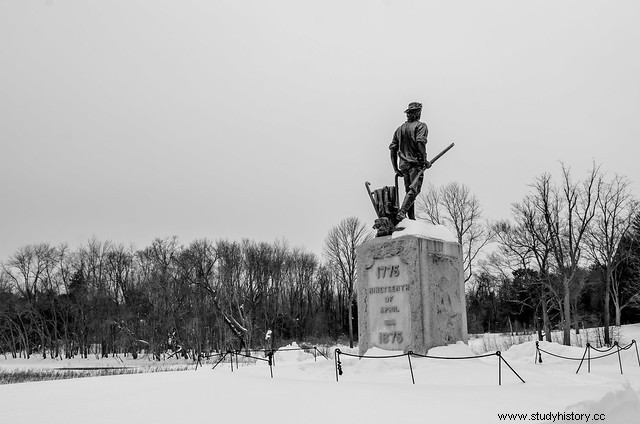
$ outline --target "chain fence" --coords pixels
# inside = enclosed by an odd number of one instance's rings
[[[589,343],[586,344],[584,354],[579,358],[569,357],[553,353],[540,348],[538,340],[536,343],[536,363],[542,363],[542,353],[564,360],[568,360],[581,361],[576,371],[576,375],[579,372],[586,358],[588,373],[591,371],[591,361],[603,358],[617,354],[620,371],[621,374],[623,374],[622,360],[619,352],[629,350],[633,347],[635,347],[636,355],[639,367],[640,365],[640,355],[636,341],[633,340],[627,345],[622,348],[616,340],[611,347],[603,349],[594,347]],[[603,355],[592,356],[591,353],[592,350]]]
[[[353,357],[363,359],[384,359],[404,357],[406,356],[408,361],[412,382],[412,384],[415,384],[415,378],[411,358],[423,358],[441,360],[464,360],[486,358],[486,357],[497,356],[498,360],[498,384],[502,385],[502,364],[504,363],[518,378],[522,383],[526,383],[518,373],[517,373],[511,365],[505,360],[500,351],[479,355],[459,357],[450,357],[427,355],[415,353],[411,351],[402,354],[375,356],[359,355],[343,352],[338,349],[335,350],[334,358],[336,374],[336,381],[339,381],[339,377],[344,373],[340,356]]]

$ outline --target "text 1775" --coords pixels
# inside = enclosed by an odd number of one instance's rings
[[[398,277],[400,274],[399,269],[399,265],[392,265],[388,266],[381,266],[377,267],[377,277],[378,279],[385,278],[390,277],[388,278]]]

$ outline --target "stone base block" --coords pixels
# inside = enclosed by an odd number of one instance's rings
[[[424,354],[432,347],[450,344],[460,341],[467,342],[467,321],[461,246],[457,243],[407,235],[395,238],[389,236],[376,238],[357,247],[358,271],[358,315],[359,351],[362,355],[371,347],[397,351],[411,351]]]

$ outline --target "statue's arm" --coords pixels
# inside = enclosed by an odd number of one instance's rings
[[[402,172],[398,169],[397,161],[397,154],[398,150],[394,148],[390,149],[390,157],[391,161],[395,174],[401,177],[403,176]]]
[[[402,172],[398,169],[398,154],[397,156],[399,145],[398,140],[395,134],[394,135],[392,142],[389,147],[390,151],[390,157],[393,169],[394,169],[395,174],[399,176],[403,176]]]
[[[431,168],[431,163],[428,161],[427,156],[426,148],[428,132],[428,127],[424,123],[417,128],[416,139],[419,151],[424,161],[424,165],[425,169]]]
[[[418,148],[422,157],[424,161],[423,163],[424,169],[427,169],[431,167],[431,164],[427,159],[426,144],[422,143],[418,143]]]

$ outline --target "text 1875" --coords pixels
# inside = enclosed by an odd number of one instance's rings
[[[402,332],[398,331],[395,331],[391,332],[380,332],[379,335],[379,343],[382,344],[386,344],[390,343],[394,344],[398,344],[402,343],[403,339],[403,337]]]

